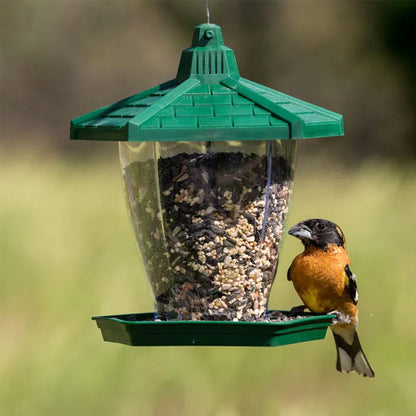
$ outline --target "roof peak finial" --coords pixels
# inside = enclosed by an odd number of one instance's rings
[[[190,77],[197,77],[202,83],[233,77],[240,78],[233,50],[224,45],[221,28],[220,26],[210,23],[205,23],[196,26],[194,33],[191,47],[183,51],[178,71],[177,78],[180,82]]]
[[[191,48],[200,47],[217,47],[224,46],[224,43],[222,34],[221,27],[215,24],[211,23],[204,23],[195,27],[195,29],[192,41]]]

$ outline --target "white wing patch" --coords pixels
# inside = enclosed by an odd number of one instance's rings
[[[348,290],[351,297],[355,305],[356,304],[358,303],[358,293],[356,275],[352,273],[348,265],[344,268],[346,274],[348,278]]]

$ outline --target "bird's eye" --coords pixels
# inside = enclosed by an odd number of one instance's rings
[[[322,231],[323,230],[327,227],[324,226],[326,225],[322,223],[318,223],[316,226],[318,230]]]

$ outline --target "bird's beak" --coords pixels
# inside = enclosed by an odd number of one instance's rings
[[[301,222],[292,227],[288,232],[289,234],[302,240],[312,240],[312,233],[311,229]]]

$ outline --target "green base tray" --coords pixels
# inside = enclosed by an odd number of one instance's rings
[[[142,313],[138,314],[116,315],[93,317],[102,333],[104,341],[120,343],[133,346],[254,346],[258,347],[269,346],[278,346],[321,339],[325,337],[327,327],[331,325],[334,315],[315,315],[311,314],[304,317],[282,322],[269,322],[265,321],[255,322],[209,321],[153,321],[154,313]]]

